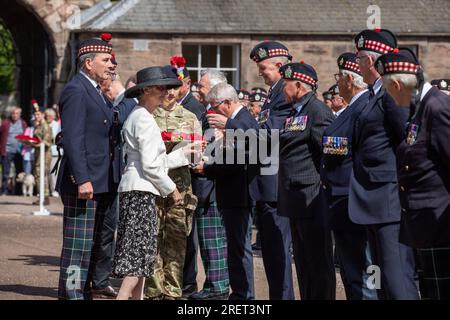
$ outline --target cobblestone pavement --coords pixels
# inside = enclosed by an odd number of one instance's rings
[[[57,285],[59,270],[59,257],[61,248],[62,232],[62,205],[60,199],[51,198],[51,203],[48,207],[51,216],[33,216],[31,212],[39,210],[37,206],[31,204],[37,197],[30,198],[15,196],[0,196],[0,300],[11,299],[57,299]],[[261,257],[255,252],[254,263],[256,298],[264,300],[268,298],[268,289]],[[337,275],[338,279],[337,294],[337,299],[345,299],[345,295],[338,272]],[[203,282],[205,276],[199,259],[199,284]],[[296,297],[299,298],[298,288],[295,283]],[[120,281],[115,281],[115,285],[120,286]]]

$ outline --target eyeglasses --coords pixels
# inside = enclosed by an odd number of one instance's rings
[[[224,103],[226,100],[221,100],[223,101],[219,101],[218,104],[213,106],[213,105],[210,106],[214,109],[217,109],[220,105]]]

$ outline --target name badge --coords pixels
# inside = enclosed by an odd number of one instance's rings
[[[323,139],[323,153],[326,154],[335,155],[339,155],[344,156],[348,154],[348,138],[346,137],[340,137],[324,136]]]
[[[261,124],[265,123],[268,119],[270,115],[270,109],[266,109],[266,110],[260,112],[258,116],[258,123]]]
[[[415,144],[417,137],[420,127],[420,125],[418,124],[410,124],[407,132],[406,143],[409,145]]]
[[[304,115],[306,116],[298,116],[288,117],[285,122],[285,131],[304,131],[306,128],[307,123],[308,119],[308,116]]]

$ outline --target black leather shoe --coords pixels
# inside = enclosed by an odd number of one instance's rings
[[[186,298],[193,293],[197,292],[198,290],[197,285],[191,284],[189,285],[187,285],[182,288],[182,297]]]
[[[93,297],[100,298],[116,298],[118,294],[116,290],[111,286],[108,286],[102,289],[92,289],[92,293]]]
[[[204,290],[197,292],[196,292],[192,294],[187,298],[190,300],[227,300],[229,296],[229,294],[227,293],[218,293],[203,291]]]

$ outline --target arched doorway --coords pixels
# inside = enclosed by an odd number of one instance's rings
[[[31,99],[36,99],[41,106],[50,106],[53,104],[52,81],[55,57],[55,50],[52,39],[41,20],[27,6],[16,1],[8,1],[8,5],[3,5],[0,14],[0,18],[3,22],[3,24],[9,31],[13,39],[16,59],[16,68],[15,72],[16,80],[17,102],[22,107],[24,119],[29,119],[31,111]]]

